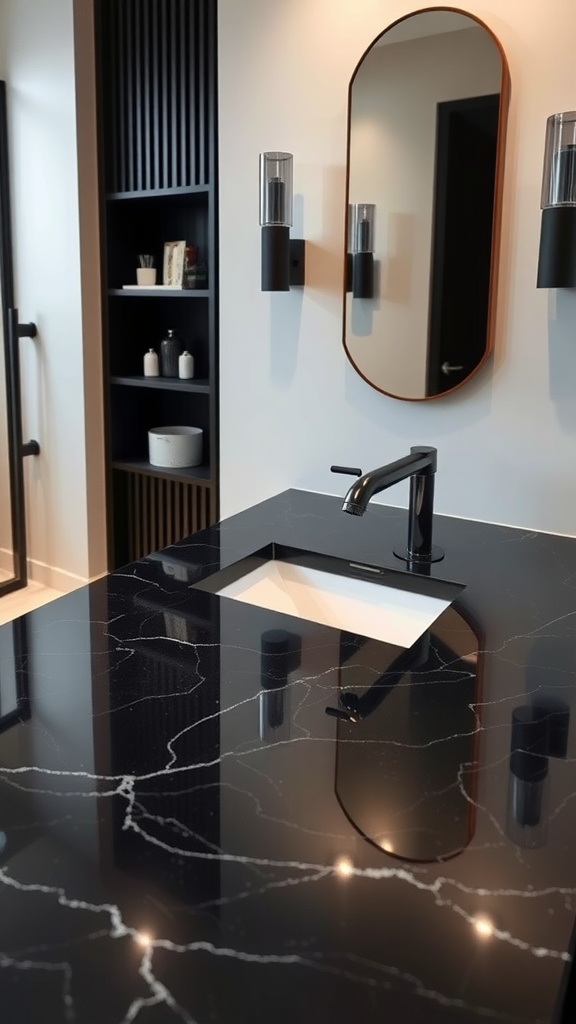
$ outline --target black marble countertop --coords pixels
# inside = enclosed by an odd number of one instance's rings
[[[291,490],[0,628],[0,1019],[3,1024],[163,1024],[178,1020],[198,1024],[457,1024],[480,1021],[564,1024],[575,1020],[570,959],[576,912],[576,740],[574,714],[576,695],[576,540],[442,517],[435,518],[435,541],[446,550],[430,577],[464,586],[454,602],[409,650],[197,590],[204,578],[271,543],[404,571],[391,548],[406,532],[406,511],[374,505],[362,520],[342,515],[338,498]]]

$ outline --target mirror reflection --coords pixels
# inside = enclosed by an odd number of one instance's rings
[[[0,594],[6,585],[15,579],[15,562],[12,509],[10,450],[11,441],[8,408],[8,359],[6,329],[7,325],[7,308],[12,302],[11,259],[11,243],[9,225],[9,203],[6,102],[5,83],[0,81]]]
[[[476,708],[479,697],[479,636],[454,605],[409,649],[397,653],[376,641],[343,633],[341,645],[341,686],[337,708],[327,708],[328,713],[338,718],[335,793],[349,821],[365,839],[392,855],[408,860],[427,862],[447,859],[463,851],[471,840],[475,825],[475,794],[479,721]]]
[[[375,388],[396,398],[417,400],[437,397],[460,386],[479,368],[491,349],[503,155],[504,117],[507,104],[507,71],[500,47],[490,32],[474,18],[453,11],[432,10],[404,18],[376,40],[357,68],[350,87],[348,183],[348,278],[344,322],[344,347],[355,369]],[[358,218],[367,204],[374,204],[372,257],[357,242],[363,237]],[[371,263],[370,288],[366,284],[367,261]]]
[[[6,396],[6,358],[3,325],[3,317],[0,315],[0,584],[13,579],[15,573],[14,564],[14,552],[12,532],[11,499],[8,422]],[[0,274],[0,308],[2,308],[1,276]]]

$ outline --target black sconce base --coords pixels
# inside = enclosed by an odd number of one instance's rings
[[[266,225],[261,228],[261,291],[288,291],[290,286],[290,242],[289,227],[284,225]]]
[[[537,288],[576,288],[576,207],[568,206],[558,206],[544,209],[542,215],[537,284]]]
[[[374,256],[372,252],[355,252],[353,256],[352,287],[352,292],[353,298],[373,298],[374,294]]]
[[[291,287],[303,286],[305,282],[305,241],[301,239],[291,239],[289,226],[279,225],[267,225],[262,227],[261,234],[261,290],[274,292],[281,291],[289,291]]]

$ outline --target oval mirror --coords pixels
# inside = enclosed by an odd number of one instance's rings
[[[356,68],[349,91],[347,208],[348,212],[346,293],[344,317],[344,348],[356,371],[377,390],[401,400],[434,399],[461,386],[479,369],[491,350],[494,323],[505,129],[509,87],[507,64],[500,44],[483,22],[460,11],[442,8],[418,12],[395,23],[375,40]]]

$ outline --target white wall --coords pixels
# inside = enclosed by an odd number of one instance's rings
[[[469,385],[448,398],[417,404],[388,399],[367,386],[347,362],[341,344],[347,87],[356,64],[369,44],[389,23],[417,7],[400,0],[284,0],[219,0],[220,134],[220,232],[222,515],[227,515],[290,485],[341,494],[347,483],[327,471],[331,462],[357,464],[369,469],[406,453],[411,444],[434,444],[440,449],[436,507],[439,512],[576,535],[576,293],[535,290],[540,219],[539,200],[546,116],[574,106],[573,54],[576,47],[576,16],[572,0],[507,0],[468,0],[467,9],[485,21],[501,40],[508,58],[512,85],[504,189],[504,207],[495,355]],[[303,229],[308,245],[305,291],[274,295],[259,292],[258,153],[270,148],[295,153],[296,237]],[[385,496],[393,504],[406,503],[407,489],[398,487]]]
[[[85,436],[83,333],[81,292],[73,19],[73,0],[3,0],[0,9],[0,34],[3,38],[2,76],[7,79],[15,285],[21,320],[36,321],[40,335],[33,341],[21,341],[24,436],[38,439],[42,455],[26,461],[26,496],[28,549],[32,575],[56,586],[71,587],[104,569],[103,546],[91,551],[88,542],[88,513],[96,518],[95,533],[102,533],[104,504],[102,487],[87,492],[92,462],[102,463],[101,443],[87,444],[89,438],[101,436],[101,402],[96,401]],[[89,397],[100,376],[92,373],[87,385]],[[99,284],[96,277],[93,287],[97,296]]]
[[[482,28],[468,20],[467,27],[427,37],[375,46],[363,61],[354,81],[350,141],[349,203],[375,202],[375,258],[379,264],[376,295],[372,302],[354,302],[349,292],[346,304],[346,339],[351,358],[364,376],[389,393],[417,399],[426,394],[429,323],[429,300],[435,179],[437,104],[446,101],[500,92],[502,72],[499,51],[491,38]]]

